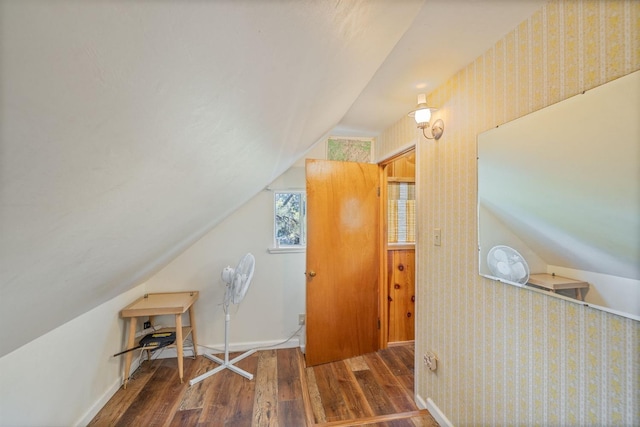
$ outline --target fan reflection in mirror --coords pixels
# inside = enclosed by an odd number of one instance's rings
[[[490,270],[493,275],[498,278],[522,284],[527,284],[529,277],[529,267],[524,257],[514,249],[508,246],[500,245],[492,248],[487,255],[487,263]]]

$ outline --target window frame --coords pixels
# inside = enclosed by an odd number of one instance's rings
[[[273,190],[273,223],[272,240],[273,238],[272,248],[268,248],[270,253],[281,253],[302,252],[306,251],[307,237],[307,229],[306,218],[307,208],[306,191],[298,189],[280,189],[278,190]],[[277,198],[283,194],[289,195],[292,194],[301,196],[300,203],[300,217],[299,221],[300,227],[300,238],[301,242],[298,244],[282,244],[277,236],[278,230],[278,225]]]

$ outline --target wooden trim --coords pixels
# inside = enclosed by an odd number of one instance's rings
[[[388,343],[388,347],[401,346],[414,343],[416,341],[414,340],[409,340],[407,341],[400,341],[392,342]]]
[[[415,243],[402,243],[400,244],[394,243],[387,245],[387,251],[402,250],[414,250],[416,246]]]
[[[387,168],[390,163],[379,166],[380,176],[379,182],[380,184],[380,204],[379,237],[380,246],[379,257],[379,322],[380,326],[379,331],[379,348],[383,349],[387,347],[389,333],[388,332],[388,306],[387,301],[388,297],[387,274],[387,235],[388,231],[387,216],[387,200],[388,196],[387,189]]]
[[[391,248],[387,241],[387,202],[388,194],[387,192],[388,182],[416,182],[416,178],[389,177],[387,167],[399,159],[412,153],[416,156],[417,163],[417,144],[412,144],[404,149],[379,162],[380,172],[380,224],[379,228],[381,248],[380,252],[379,303],[380,332],[379,347],[381,349],[387,348],[389,344],[388,340],[389,336],[389,321],[388,302],[389,292],[387,280],[388,280],[388,251],[400,249],[415,249],[416,245],[412,244],[405,248],[401,248],[400,245]],[[416,240],[418,232],[417,225],[416,225]],[[419,194],[416,191],[416,200]],[[416,166],[416,176],[418,171]]]
[[[302,353],[298,347],[297,353],[300,380],[302,389],[302,395],[305,414],[306,427],[313,427],[314,423],[313,408],[311,402],[305,368],[306,364]]]
[[[368,417],[350,420],[343,420],[318,424],[315,424],[315,427],[338,427],[359,426],[390,421],[430,415],[429,411],[425,409],[422,410],[384,415]]]
[[[414,183],[416,182],[415,178],[411,177],[387,177],[387,182],[391,182],[410,183]]]
[[[378,164],[385,166],[391,163],[401,157],[412,152],[417,150],[417,142],[413,142],[408,144],[404,147],[400,149],[396,152],[391,153],[388,157],[378,160]]]

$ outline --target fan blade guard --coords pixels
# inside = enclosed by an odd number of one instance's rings
[[[244,297],[249,287],[254,273],[255,263],[255,258],[251,253],[247,253],[242,257],[234,271],[232,295],[232,302],[236,304],[240,303]]]
[[[493,276],[502,279],[521,284],[525,284],[528,282],[530,271],[527,263],[524,257],[516,250],[508,246],[502,245],[492,247],[487,256],[487,264]]]

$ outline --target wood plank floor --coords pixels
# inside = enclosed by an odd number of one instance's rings
[[[413,345],[406,344],[347,360],[306,368],[304,364],[304,357],[298,349],[264,350],[256,353],[239,362],[237,366],[255,375],[252,382],[228,370],[224,370],[190,387],[187,381],[219,365],[201,356],[184,359],[184,384],[179,383],[176,359],[161,359],[143,363],[131,379],[126,390],[120,389],[91,422],[89,426],[205,426],[238,427],[249,426],[312,427],[368,426],[372,427],[439,426],[427,410],[418,410],[413,400]]]

